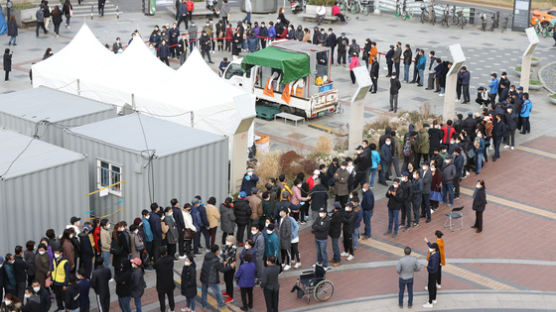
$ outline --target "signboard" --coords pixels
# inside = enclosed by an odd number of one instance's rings
[[[513,18],[512,25],[512,31],[522,31],[529,27],[530,21],[530,16],[531,0],[514,0]]]

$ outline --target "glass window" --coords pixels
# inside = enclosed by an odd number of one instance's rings
[[[122,186],[120,182],[121,180],[121,167],[117,165],[110,164],[109,162],[98,160],[97,163],[97,188],[102,189],[112,185],[108,190],[111,193],[118,196],[122,196]]]
[[[111,184],[119,183],[111,187],[113,188],[111,189],[119,193],[121,190],[121,183],[120,183],[121,175],[120,167],[113,165],[111,165]]]
[[[243,70],[241,69],[241,65],[239,64],[231,63],[225,73],[225,79],[229,79],[233,76],[235,75],[239,76],[243,76]]]
[[[110,175],[109,167],[110,165],[106,162],[101,161],[99,171],[100,169],[100,185],[101,187],[105,187],[109,185],[110,184],[109,180],[110,181],[109,175]]]

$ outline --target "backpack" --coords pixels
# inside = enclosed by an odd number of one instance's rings
[[[411,139],[409,135],[404,141],[403,150],[403,155],[406,157],[410,157],[412,152]]]

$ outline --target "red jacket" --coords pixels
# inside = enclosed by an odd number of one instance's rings
[[[310,177],[306,179],[306,182],[309,187],[309,191],[310,190],[314,187],[314,181],[313,176],[310,176]]]
[[[451,138],[455,135],[455,131],[454,127],[445,125],[446,126],[441,127],[441,129],[443,132],[443,141],[442,139],[443,144],[449,144]]]
[[[186,7],[188,12],[190,12],[194,10],[194,4],[192,0],[188,0],[187,2],[186,0]]]
[[[96,252],[100,254],[100,233],[101,229],[99,225],[98,227],[95,228],[93,232],[94,248],[96,251]]]

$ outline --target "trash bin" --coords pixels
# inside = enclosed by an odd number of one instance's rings
[[[143,0],[143,5],[144,13],[145,15],[154,16],[156,12],[156,0]]]

